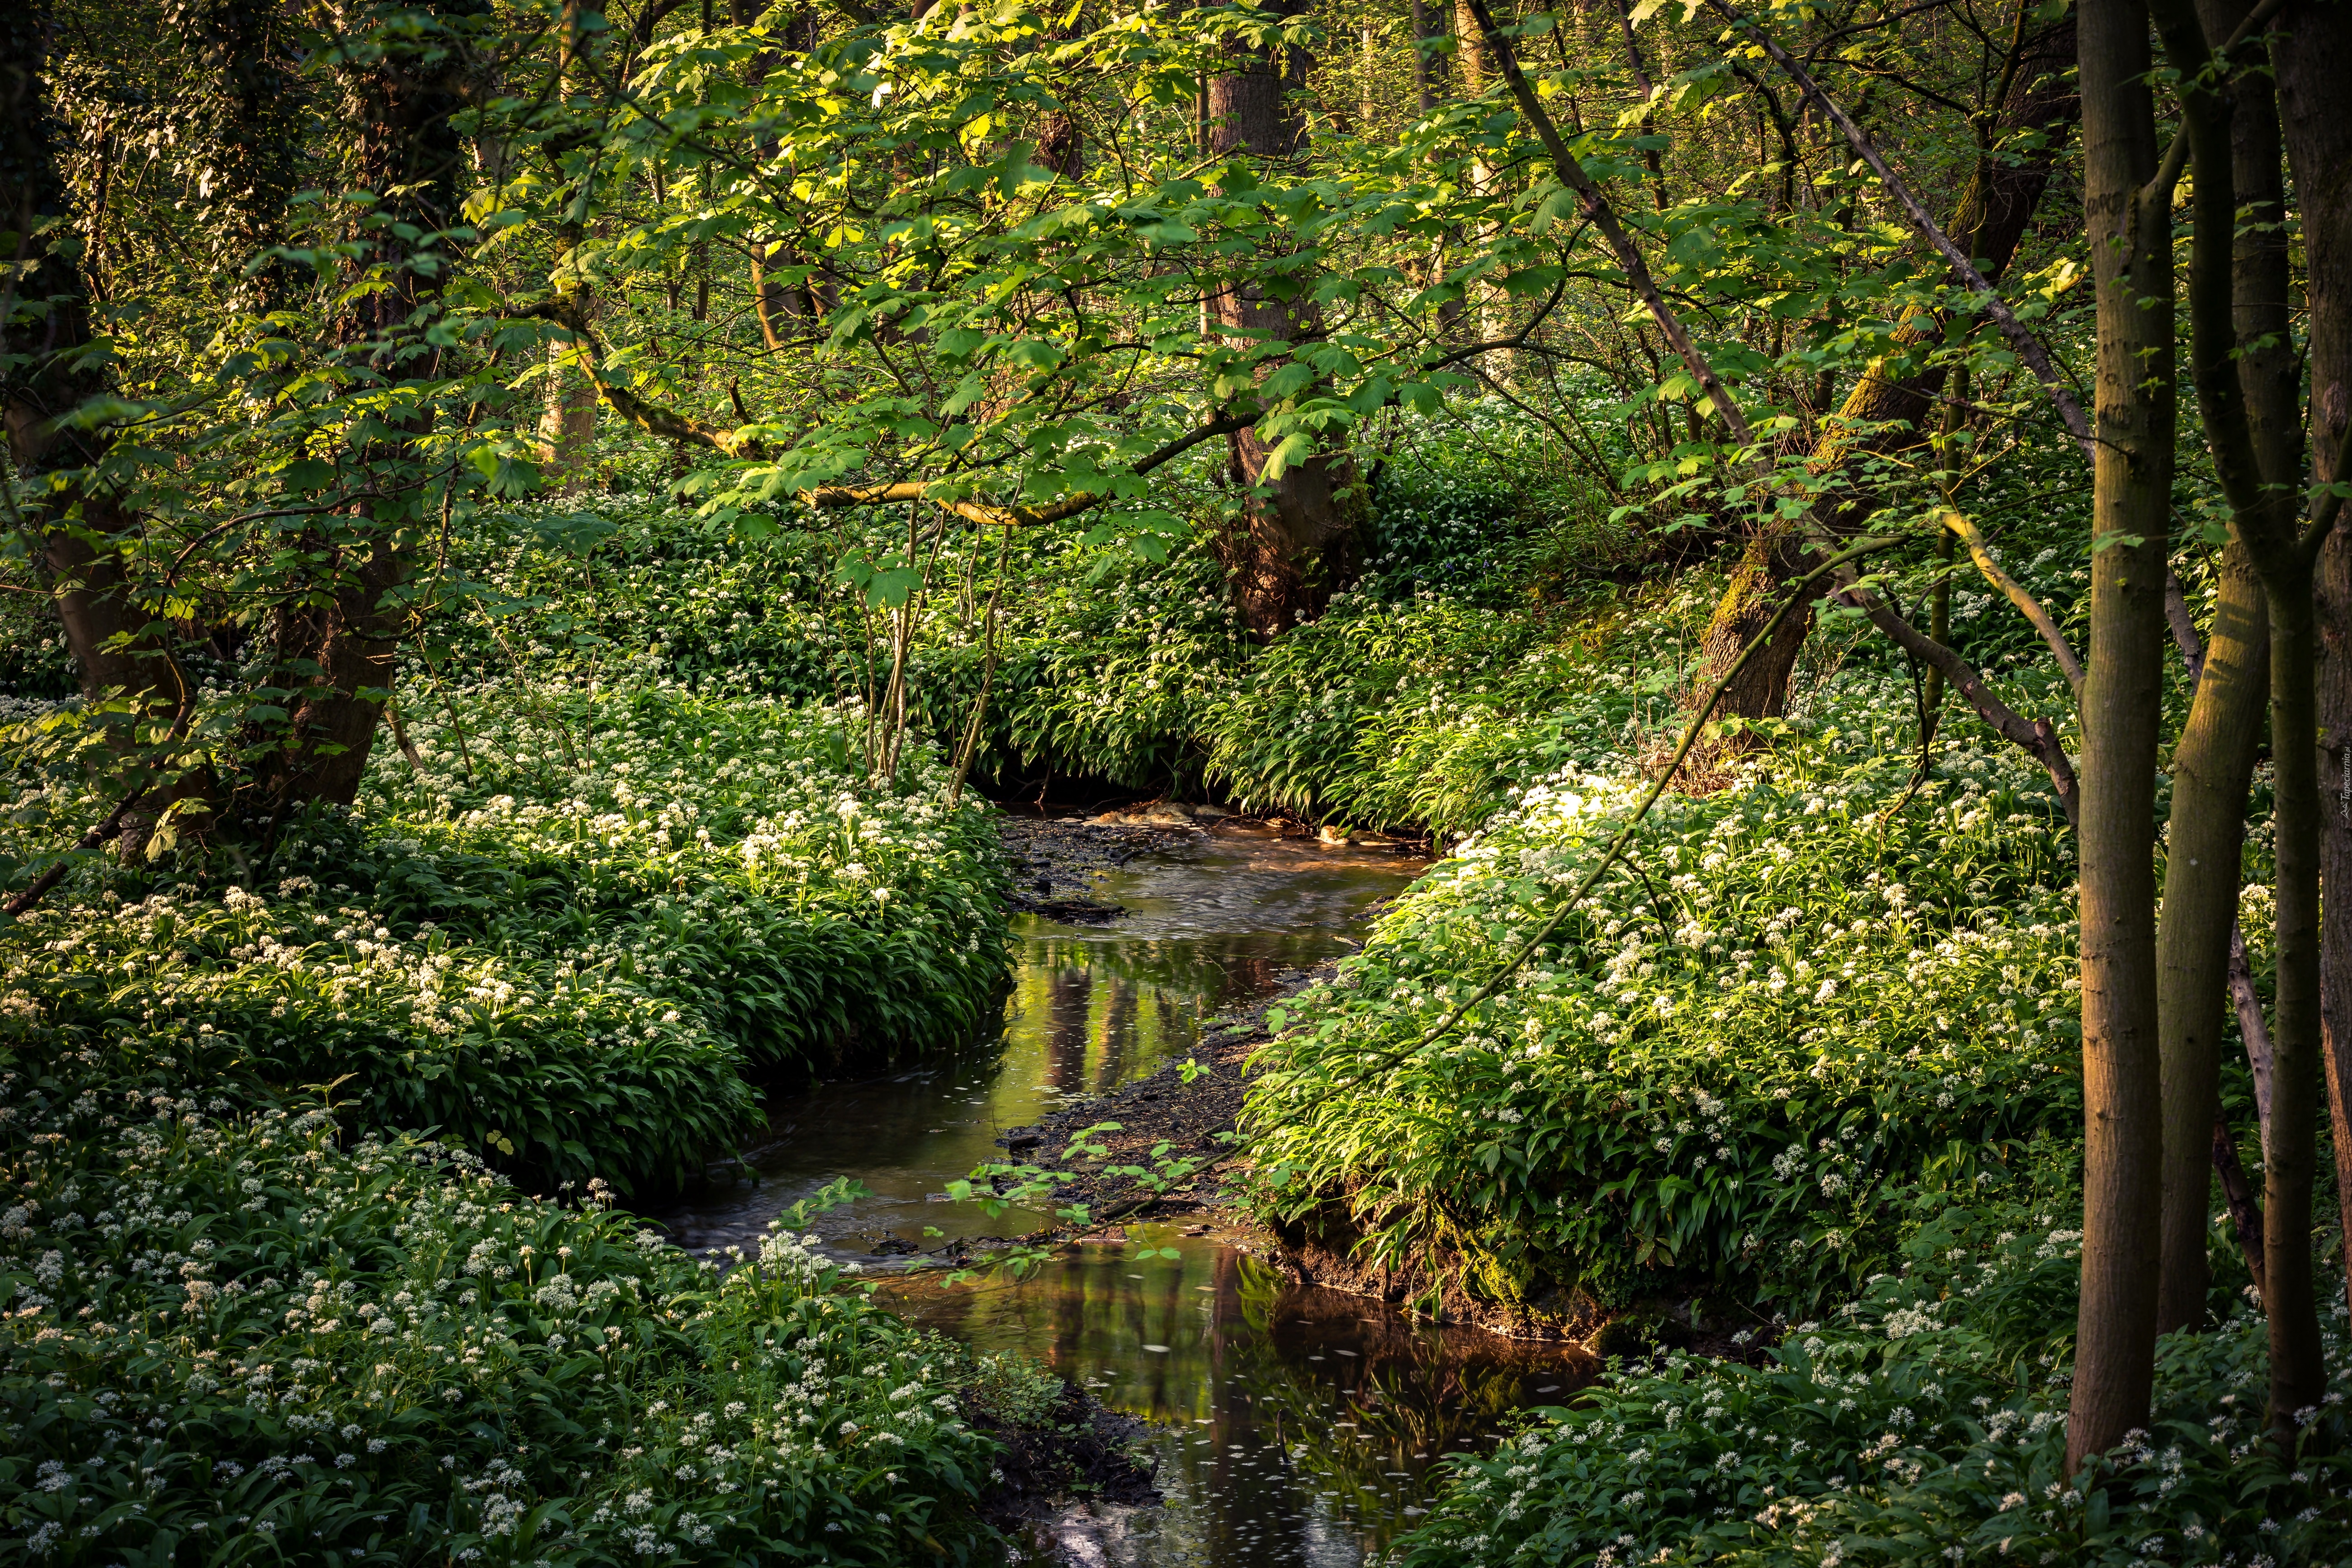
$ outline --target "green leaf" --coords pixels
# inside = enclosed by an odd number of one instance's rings
[[[336,471],[333,464],[315,458],[304,458],[288,465],[281,475],[285,487],[289,492],[312,493],[324,489],[333,483]],[[475,458],[478,468],[479,464],[478,452],[484,448],[478,448]]]

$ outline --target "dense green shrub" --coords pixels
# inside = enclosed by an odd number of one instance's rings
[[[1566,773],[1533,789],[1396,902],[1360,954],[1291,1008],[1247,1110],[1262,1212],[1281,1222],[1364,1231],[1377,1258],[1452,1258],[1475,1289],[1510,1300],[1579,1290],[1603,1309],[1654,1295],[1712,1291],[1809,1306],[1842,1297],[1880,1266],[1894,1240],[1888,1198],[1921,1183],[1955,1192],[2001,1169],[2025,1142],[2079,1121],[2067,835],[2047,784],[1989,739],[1947,737],[1917,787],[1903,691],[1876,676],[1847,675],[1836,708],[1843,723],[1735,770],[1725,788],[1663,798],[1627,856],[1530,963],[1431,1049],[1410,1049],[1538,922],[1613,835],[1644,783],[1629,768]]]
[[[2071,1484],[2063,1476],[2065,1421],[2081,1236],[2069,1145],[2039,1147],[2021,1173],[1960,1205],[1916,1215],[1898,1272],[1879,1275],[1827,1319],[1769,1331],[1778,1341],[1754,1365],[1673,1355],[1613,1376],[1567,1411],[1551,1411],[1489,1458],[1458,1458],[1438,1508],[1392,1554],[1400,1568],[1627,1568],[1633,1564],[1922,1564],[1940,1563],[2269,1564],[2342,1562],[2352,1550],[2352,1461],[2346,1458],[2352,1360],[2340,1294],[2325,1328],[2331,1387],[2300,1459],[2283,1466],[2264,1436],[2265,1331],[2260,1312],[2231,1312],[2222,1291],[2220,1326],[2163,1340],[2151,1425]],[[2245,1278],[2217,1250],[2222,1278]]]
[[[457,1145],[506,1158],[546,1181],[604,1178],[630,1184],[673,1177],[750,1123],[755,1103],[735,1047],[643,987],[615,976],[583,975],[554,962],[450,942],[437,930],[397,937],[366,907],[318,902],[301,879],[287,879],[274,898],[232,883],[215,899],[186,888],[111,906],[104,900],[37,913],[7,931],[8,961],[0,980],[15,1016],[0,1029],[29,1038],[121,1050],[134,1041],[179,1041],[216,1061],[224,1081],[287,1088],[333,1081],[367,1125],[441,1130]]]
[[[1322,819],[1454,831],[1475,825],[1502,802],[1501,784],[1548,772],[1588,738],[1545,722],[1553,710],[1591,717],[1571,697],[1598,668],[1639,665],[1654,700],[1681,677],[1656,668],[1664,648],[1695,634],[1708,595],[1646,596],[1651,635],[1631,642],[1591,637],[1577,606],[1602,573],[1636,567],[1631,525],[1611,521],[1588,479],[1560,473],[1556,450],[1499,406],[1473,405],[1463,422],[1415,422],[1373,486],[1360,576],[1323,616],[1262,647],[1242,636],[1205,527],[1159,561],[1088,528],[1023,531],[1009,542],[997,668],[978,766],[982,778],[1079,775],[1140,789],[1207,792]],[[812,531],[805,518],[705,520],[653,494],[536,502],[484,517],[465,554],[483,611],[443,628],[446,663],[613,685],[667,679],[700,689],[844,702],[875,690],[888,664],[883,625],[836,571],[852,553],[877,560],[905,547],[903,518],[850,513]],[[935,738],[961,734],[982,677],[983,610],[996,580],[998,534],[955,525],[923,557],[925,594],[909,668],[919,726]],[[418,666],[413,686],[429,689],[443,665]]]
[[[403,1135],[352,1142],[327,1111],[246,1110],[209,1090],[213,1061],[171,1037],[128,1045],[0,1048],[0,1137],[14,1179],[0,1222],[0,1279],[9,1308],[0,1332],[0,1517],[27,1560],[45,1563],[274,1562],[612,1563],[672,1557],[693,1562],[824,1561],[887,1564],[969,1554],[981,1535],[969,1512],[995,1450],[956,1415],[950,1356],[868,1304],[786,1233],[721,1279],[618,1214],[522,1196],[467,1156]]]

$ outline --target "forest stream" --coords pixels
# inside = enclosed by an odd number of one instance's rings
[[[1296,984],[1309,966],[1345,952],[1378,902],[1402,889],[1423,863],[1379,847],[1320,845],[1237,819],[1186,834],[1096,877],[1091,896],[1126,912],[1098,926],[1017,916],[1017,967],[1000,1041],[969,1058],[865,1081],[827,1085],[772,1102],[770,1138],[747,1156],[759,1179],[710,1192],[665,1216],[677,1243],[694,1251],[754,1243],[778,1211],[845,1175],[872,1193],[814,1221],[831,1256],[889,1275],[880,1297],[903,1314],[985,1351],[1020,1352],[1081,1385],[1105,1407],[1143,1422],[1162,1506],[1136,1508],[1080,1500],[1043,1528],[1060,1561],[1151,1568],[1357,1564],[1424,1511],[1441,1455],[1491,1447],[1510,1410],[1562,1398],[1580,1379],[1555,1348],[1427,1323],[1375,1301],[1297,1283],[1254,1255],[1254,1237],[1231,1214],[1108,1229],[1020,1282],[939,1285],[904,1249],[1031,1229],[1046,1218],[943,1201],[946,1184],[1003,1153],[999,1135],[1186,1058],[1204,1026]]]

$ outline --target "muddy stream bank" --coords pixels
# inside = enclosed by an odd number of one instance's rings
[[[1441,1455],[1487,1447],[1514,1409],[1562,1398],[1584,1379],[1584,1361],[1561,1348],[1418,1321],[1376,1300],[1308,1285],[1265,1260],[1268,1242],[1222,1205],[1232,1151],[1218,1135],[1229,1126],[1258,1012],[1322,963],[1350,950],[1377,902],[1400,891],[1426,863],[1391,846],[1326,844],[1228,819],[1118,825],[1012,819],[1006,836],[1016,869],[1016,971],[1001,1037],[960,1059],[774,1099],[768,1138],[746,1152],[753,1179],[705,1191],[663,1216],[677,1243],[692,1249],[752,1245],[775,1214],[841,1175],[857,1179],[873,1195],[823,1215],[814,1226],[834,1256],[886,1275],[878,1300],[982,1351],[1016,1351],[1045,1364],[1129,1419],[1161,1501],[1145,1505],[1082,1496],[1035,1515],[1039,1554],[1069,1563],[1352,1568],[1424,1510]],[[1077,1189],[1102,1219],[1028,1279],[947,1286],[927,1264],[985,1252],[986,1239],[1052,1228],[1052,1215],[948,1202],[945,1187],[987,1161],[1054,1157],[1072,1130],[1125,1115],[1114,1145],[1164,1141],[1202,1163],[1191,1192],[1143,1205],[1130,1188]],[[1187,1087],[1176,1066],[1190,1058],[1208,1070]]]

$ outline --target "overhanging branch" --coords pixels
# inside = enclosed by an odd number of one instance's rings
[[[1736,28],[1748,32],[1792,81],[1832,121],[1901,206],[1911,225],[1949,264],[1956,278],[1980,299],[2004,340],[2032,372],[2064,425],[2087,458],[2095,456],[2095,437],[2081,406],[2059,375],[2043,344],[2021,321],[1968,255],[1948,236],[1906,184],[1893,171],[1869,137],[1823,90],[1809,71],[1753,20],[1723,0],[1706,1]]]

